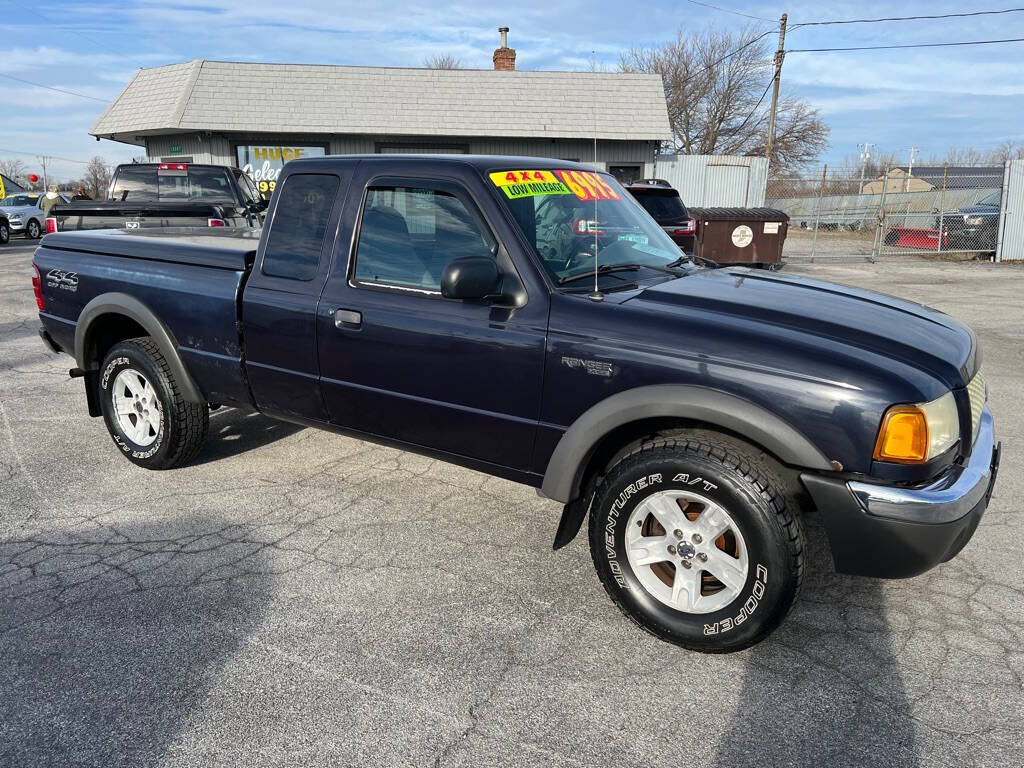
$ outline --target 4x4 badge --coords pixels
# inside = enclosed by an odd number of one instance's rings
[[[48,287],[71,291],[77,291],[78,281],[78,277],[77,273],[55,269],[51,269],[46,276]]]

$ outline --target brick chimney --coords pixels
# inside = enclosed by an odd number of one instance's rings
[[[501,46],[494,51],[493,56],[493,66],[495,71],[515,71],[516,50],[507,46],[507,39],[508,27],[501,27],[499,30],[501,37]]]

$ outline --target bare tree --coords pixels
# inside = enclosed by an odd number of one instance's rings
[[[461,60],[452,54],[435,54],[425,58],[423,63],[425,68],[432,69],[439,69],[448,70],[463,69],[464,67]]]
[[[0,172],[8,178],[21,184],[24,180],[26,175],[26,165],[21,159],[4,158],[0,160]]]
[[[87,193],[93,200],[103,200],[106,196],[111,174],[110,167],[101,156],[93,156],[86,168],[83,181]]]
[[[689,154],[724,154],[757,155],[765,152],[769,102],[768,94],[773,73],[768,38],[750,28],[734,33],[713,30],[688,35],[681,27],[674,40],[654,49],[632,49],[620,55],[620,70],[661,74],[665,88],[674,149]],[[796,96],[784,95],[779,100],[772,163],[774,172],[792,170],[815,160],[826,147],[829,131],[818,110]]]

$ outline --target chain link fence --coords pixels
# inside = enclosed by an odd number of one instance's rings
[[[812,175],[769,178],[765,205],[785,211],[791,218],[784,256],[788,258],[872,257],[898,255],[950,254],[991,257],[997,246],[1003,191],[1004,167],[1000,166],[930,166],[891,168],[878,178],[862,178],[842,171],[833,175],[827,166]]]

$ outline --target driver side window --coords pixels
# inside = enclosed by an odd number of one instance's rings
[[[358,283],[440,293],[441,273],[450,261],[469,256],[496,257],[497,245],[490,231],[482,222],[470,203],[453,190],[432,185],[416,186],[382,185],[368,187],[360,225],[353,278]]]

